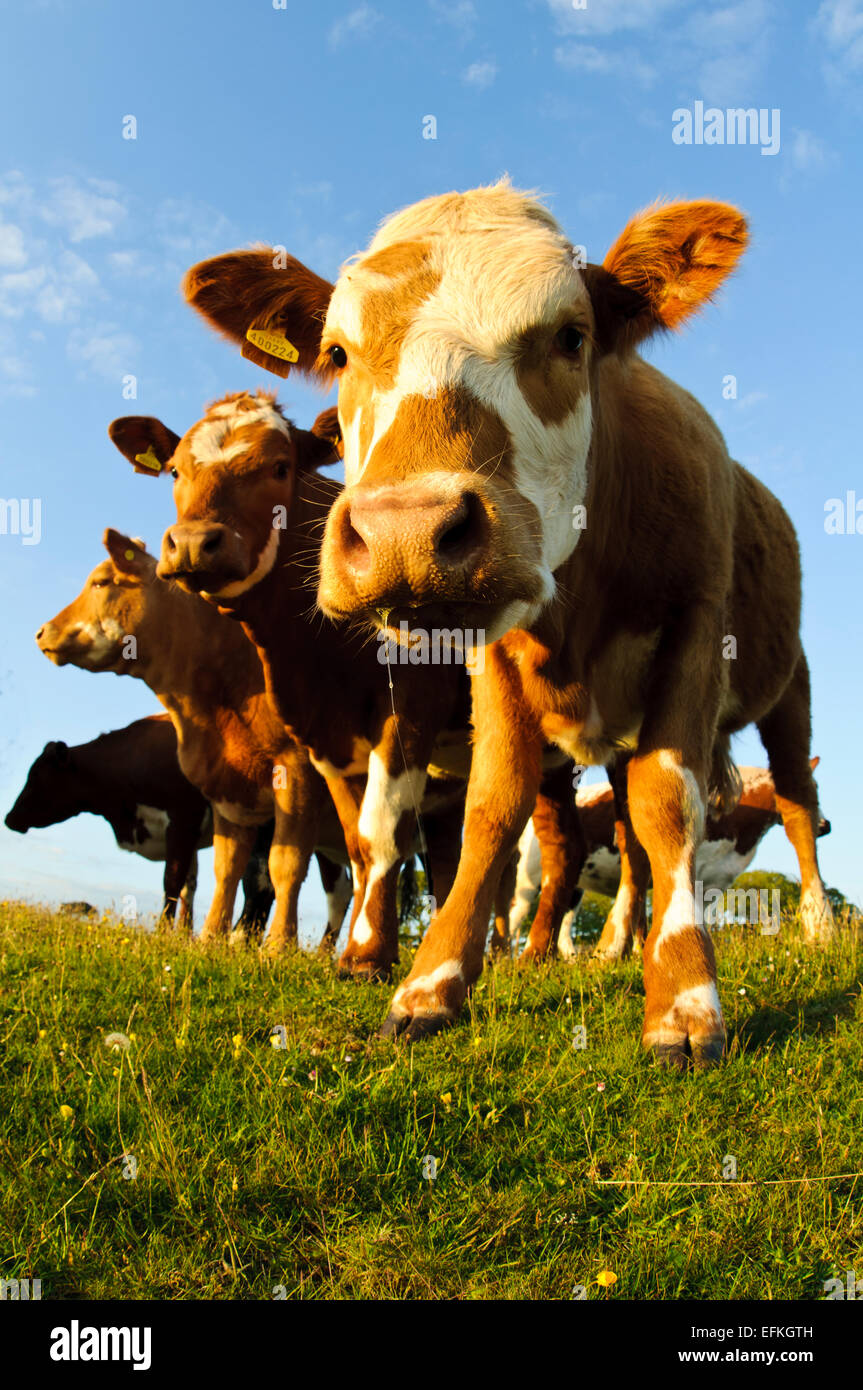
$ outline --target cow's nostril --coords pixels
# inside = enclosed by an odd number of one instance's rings
[[[37,632],[34,639],[38,642],[42,637],[45,630],[44,624]]]
[[[215,532],[206,538],[202,545],[202,551],[206,554],[212,554],[219,549],[222,541],[222,532]]]
[[[435,539],[435,550],[439,556],[451,562],[463,560],[466,556],[480,545],[483,539],[484,515],[479,499],[476,494],[468,493],[463,498],[457,514],[441,531]]]
[[[165,548],[169,551],[173,552],[176,548],[176,543],[172,533],[168,531],[165,537]]]

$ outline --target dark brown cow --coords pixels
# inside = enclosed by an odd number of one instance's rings
[[[331,617],[486,629],[485,672],[472,681],[475,739],[462,853],[456,882],[394,998],[386,1030],[416,1038],[453,1022],[481,968],[490,903],[535,800],[543,742],[555,742],[581,764],[606,763],[627,749],[627,861],[642,847],[653,873],[655,918],[645,951],[645,1046],[674,1063],[719,1058],[725,1037],[711,937],[695,920],[694,861],[708,806],[728,808],[736,793],[727,750],[732,733],[755,721],[767,751],[785,829],[797,852],[802,880],[801,916],[808,941],[822,940],[833,928],[814,848],[817,796],[808,760],[810,713],[809,674],[800,641],[800,566],[795,532],[781,505],[757,479],[730,459],[717,426],[691,396],[637,356],[637,346],[654,332],[677,327],[712,296],[744,251],[747,224],[737,208],[713,202],[673,203],[636,215],[600,266],[581,267],[572,244],[537,200],[505,185],[427,199],[385,221],[366,253],[345,266],[335,288],[292,260],[267,251],[232,253],[192,269],[185,285],[190,302],[257,361],[284,375],[289,367],[265,346],[288,341],[297,368],[328,384],[337,377],[347,485],[328,516],[318,602]],[[250,344],[254,328],[271,334]]]
[[[163,921],[173,923],[179,902],[181,922],[191,929],[196,875],[196,850],[212,844],[212,820],[208,802],[183,774],[178,763],[176,734],[168,715],[153,715],[72,748],[62,741],[49,742],[29,770],[26,783],[4,821],[8,828],[21,833],[59,823],[85,812],[100,816],[110,824],[118,846],[152,861],[165,862]]]
[[[344,843],[323,782],[272,712],[258,656],[238,625],[221,616],[202,600],[156,578],[156,562],[141,543],[109,528],[104,537],[109,556],[92,572],[79,596],[36,634],[39,647],[56,665],[74,664],[87,670],[133,676],[146,682],[166,708],[176,728],[180,764],[185,775],[213,806],[216,890],[202,933],[204,941],[230,934],[236,892],[261,828],[275,815],[275,829],[268,861],[277,900],[266,949],[276,953],[296,940],[298,897],[315,846],[336,864],[347,862]],[[331,917],[322,945],[334,944],[346,903],[343,895],[330,898]]]

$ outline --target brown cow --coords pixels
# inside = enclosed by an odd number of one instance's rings
[[[747,224],[737,208],[709,201],[655,206],[632,219],[601,265],[581,267],[573,246],[541,203],[506,184],[426,199],[385,221],[367,252],[344,267],[335,288],[295,261],[264,250],[228,254],[192,269],[185,285],[190,302],[257,361],[284,375],[287,363],[264,349],[287,342],[298,369],[327,384],[338,378],[347,486],[332,508],[323,545],[319,604],[332,618],[449,623],[487,631],[485,672],[472,681],[475,741],[461,861],[453,889],[396,995],[384,1030],[414,1038],[453,1022],[480,970],[490,902],[534,802],[544,739],[555,742],[581,764],[605,763],[627,749],[628,822],[649,860],[654,886],[654,923],[645,950],[645,1046],[676,1064],[719,1058],[725,1038],[712,943],[694,912],[694,861],[708,804],[727,810],[736,792],[727,749],[732,733],[755,721],[766,747],[785,829],[799,857],[805,936],[815,942],[833,930],[815,849],[816,792],[809,763],[810,681],[800,641],[800,564],[794,528],[780,504],[759,481],[731,459],[715,423],[691,396],[637,356],[637,348],[651,333],[677,327],[712,296],[744,251]]]
[[[347,863],[344,843],[323,782],[272,712],[258,656],[238,625],[222,617],[204,601],[156,578],[156,562],[141,543],[109,528],[103,539],[110,556],[94,569],[78,597],[36,633],[38,646],[57,666],[71,663],[87,670],[133,676],[144,681],[165,706],[175,726],[182,771],[213,805],[216,890],[201,936],[204,941],[230,934],[236,891],[261,827],[275,815],[276,825],[268,862],[276,894],[276,905],[267,945],[275,952],[296,940],[298,896],[315,845],[336,863]],[[333,944],[342,922],[330,919],[322,945]],[[346,903],[343,895],[328,904],[343,916]]]

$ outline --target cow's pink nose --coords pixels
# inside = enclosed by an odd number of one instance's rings
[[[359,583],[378,578],[399,588],[422,590],[432,569],[440,576],[466,571],[475,560],[487,540],[488,522],[478,495],[468,492],[448,497],[403,488],[358,490],[346,499],[341,515],[336,519],[335,536],[336,562],[344,564]]]

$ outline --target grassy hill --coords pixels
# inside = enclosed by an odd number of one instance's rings
[[[863,956],[860,918],[847,914],[841,936],[827,953],[804,948],[791,915],[774,938],[731,927],[715,937],[730,1039],[728,1058],[717,1070],[678,1078],[644,1061],[638,1045],[643,1001],[640,962],[596,970],[583,962],[522,970],[508,962],[484,973],[462,1025],[414,1050],[374,1039],[390,991],[336,981],[331,964],[300,952],[273,967],[254,952],[210,952],[178,938],[7,904],[0,906],[0,1037],[0,1277],[41,1278],[44,1298],[570,1298],[581,1288],[588,1298],[822,1298],[824,1280],[848,1268],[863,1274],[863,1177],[834,1177],[863,1173]],[[587,1046],[573,1047],[581,1024]]]

